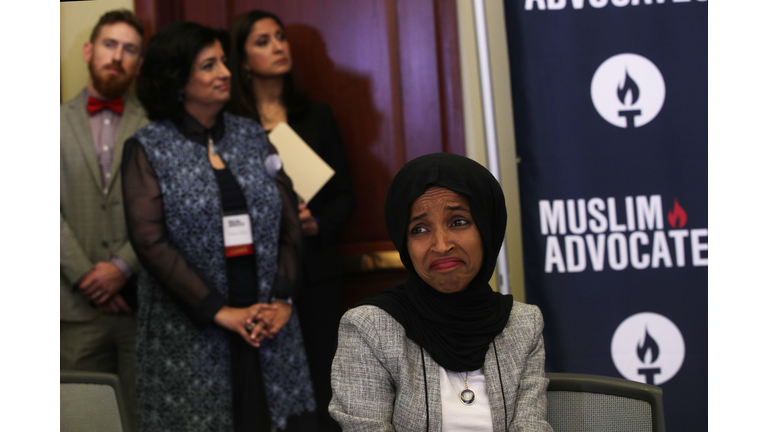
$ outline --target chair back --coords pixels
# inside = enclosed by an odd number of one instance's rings
[[[662,398],[662,389],[656,386],[613,377],[581,374],[548,373],[547,377],[550,381],[547,392],[547,419],[555,432],[665,432]]]
[[[122,432],[127,430],[126,417],[122,393],[117,375],[104,373],[79,371],[62,371],[60,373],[60,432]]]

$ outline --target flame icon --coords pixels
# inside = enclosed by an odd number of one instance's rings
[[[628,71],[625,71],[624,85],[617,88],[617,93],[618,97],[622,104],[627,105],[626,98],[627,93],[631,90],[632,100],[630,105],[634,105],[637,101],[639,97],[639,87],[632,78],[628,75]]]
[[[643,345],[638,344],[637,351],[638,358],[644,363],[647,363],[645,359],[646,355],[649,350],[651,351],[651,359],[650,364],[654,363],[658,358],[660,349],[658,345],[655,340],[651,337],[646,327],[645,337],[645,341]]]
[[[674,228],[682,228],[686,225],[687,221],[687,214],[684,210],[679,204],[675,197],[673,209],[668,212],[667,216],[669,224]]]

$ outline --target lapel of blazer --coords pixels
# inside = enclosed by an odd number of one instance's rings
[[[439,366],[431,357],[427,351],[423,349],[427,381],[429,420],[428,431],[442,431],[442,406],[440,386]]]
[[[79,147],[93,180],[100,191],[103,187],[100,167],[97,158],[90,126],[89,117],[86,107],[86,91],[84,88],[79,95],[68,104],[68,113],[67,118],[70,123]]]
[[[118,176],[122,159],[124,143],[134,132],[147,123],[143,108],[137,98],[131,93],[125,94],[125,105],[124,110],[114,145],[113,159],[112,162],[110,179],[106,189],[111,190]]]
[[[507,342],[504,336],[504,331],[495,338],[495,348],[493,343],[489,346],[484,365],[485,382],[492,414],[493,431],[506,431],[513,414],[508,407],[514,406],[512,399],[515,390],[514,383],[518,381],[513,377],[506,376],[507,373],[518,373],[519,369],[512,355],[500,355],[505,352],[511,352],[511,347]],[[498,375],[500,368],[503,376]],[[505,402],[507,406],[505,412]],[[499,361],[497,364],[497,356]]]

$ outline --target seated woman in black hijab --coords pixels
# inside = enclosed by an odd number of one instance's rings
[[[546,420],[546,390],[548,383],[544,373],[543,319],[538,307],[512,301],[512,296],[495,293],[489,285],[506,227],[506,210],[502,190],[495,178],[481,165],[465,157],[443,153],[420,157],[406,164],[395,177],[389,189],[385,209],[386,228],[410,276],[407,282],[379,293],[347,312],[342,319],[339,332],[339,343],[332,369],[333,398],[330,407],[331,414],[344,430],[453,431],[552,431]]]

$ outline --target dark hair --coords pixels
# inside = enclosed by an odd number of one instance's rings
[[[230,34],[233,45],[230,50],[230,57],[229,61],[231,75],[232,95],[228,108],[235,114],[251,118],[262,123],[256,105],[256,99],[251,81],[243,68],[247,58],[245,50],[246,42],[253,26],[258,21],[269,18],[273,19],[284,32],[285,28],[280,19],[272,13],[260,10],[253,10],[237,16],[230,27]],[[281,100],[288,114],[296,114],[305,111],[309,105],[306,95],[299,90],[293,70],[284,75]]]
[[[187,85],[194,60],[201,51],[218,40],[225,51],[229,46],[229,35],[222,30],[215,30],[193,22],[176,22],[163,28],[150,39],[137,82],[137,96],[146,110],[150,120],[174,119],[180,116],[184,110],[180,91]]]
[[[143,39],[144,34],[143,25],[137,16],[132,12],[126,9],[120,9],[118,10],[109,11],[102,15],[96,25],[93,29],[90,38],[90,42],[94,43],[96,40],[102,27],[108,25],[119,23],[125,23],[133,27]]]

